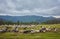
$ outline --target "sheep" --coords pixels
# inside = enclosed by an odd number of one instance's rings
[[[24,27],[24,30],[28,29],[26,28],[28,27]]]
[[[1,33],[6,32],[8,31],[8,27],[4,27],[6,28],[0,30]]]
[[[46,28],[46,31],[50,32],[51,30],[51,28]]]
[[[0,30],[0,33],[4,32],[2,31],[4,30]]]
[[[19,32],[18,29],[17,25],[12,31],[15,32]]]
[[[39,30],[34,30],[38,33],[39,33]]]
[[[38,30],[31,29],[31,32],[29,33],[38,33],[40,31]]]
[[[47,28],[43,27],[38,31],[42,32],[46,32],[46,29]]]
[[[30,33],[35,33],[35,30],[33,29],[32,28]]]
[[[57,28],[57,31],[60,32],[60,28]]]
[[[23,33],[30,33],[32,31],[30,30],[27,30],[23,31]]]
[[[54,31],[56,32],[57,30],[58,29],[54,27],[53,30]]]
[[[56,33],[57,29],[57,28],[55,28],[54,30]]]

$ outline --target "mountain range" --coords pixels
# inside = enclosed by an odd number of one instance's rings
[[[16,21],[25,22],[40,22],[38,23],[44,22],[48,20],[50,20],[55,19],[55,18],[51,16],[52,17],[48,17],[38,16],[33,15],[31,16],[0,16],[0,19],[3,19],[9,21],[18,22]]]

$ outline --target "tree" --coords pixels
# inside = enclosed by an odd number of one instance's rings
[[[20,23],[18,19],[17,24],[18,26]]]

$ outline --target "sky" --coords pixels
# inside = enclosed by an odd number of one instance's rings
[[[20,16],[31,15],[44,16],[49,16],[60,17],[60,0],[0,0],[0,15],[5,15],[16,16]]]

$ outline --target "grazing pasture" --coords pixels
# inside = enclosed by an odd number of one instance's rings
[[[10,32],[0,33],[0,39],[60,39],[60,24],[49,24],[43,25],[42,24],[38,25],[29,27],[29,24],[26,29],[26,26],[25,28],[23,27],[18,27],[18,31],[20,32]],[[34,33],[20,33],[21,30],[40,30],[42,28],[40,27],[52,28],[50,29],[57,28],[57,31],[56,32],[52,30],[50,31],[52,32],[46,32],[48,31],[44,32]],[[12,26],[7,26],[10,28],[7,30],[13,30],[15,28]],[[3,26],[0,26],[0,30],[5,28],[4,24]]]

